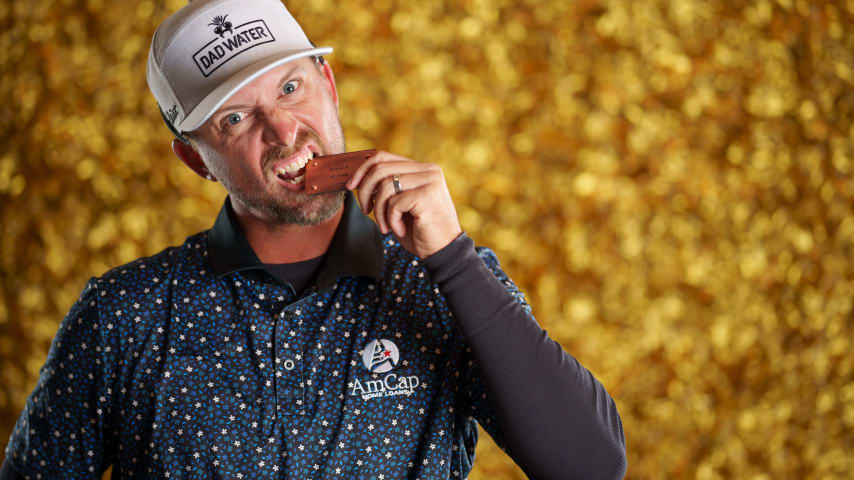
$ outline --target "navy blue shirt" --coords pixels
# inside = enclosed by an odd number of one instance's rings
[[[532,476],[573,478],[563,465],[568,459],[578,472],[596,472],[596,478],[620,478],[625,471],[625,441],[613,401],[597,381],[539,329],[519,323],[520,314],[535,324],[522,294],[500,268],[491,250],[473,247],[465,235],[424,263],[389,236],[383,236],[348,195],[344,216],[312,284],[299,294],[259,261],[241,233],[227,200],[212,230],[189,237],[184,244],[115,269],[90,281],[60,326],[36,386],[16,424],[6,451],[7,461],[27,478],[97,478],[112,463],[113,478],[464,478],[471,469],[477,437],[476,420]],[[492,365],[496,338],[486,319],[496,315],[497,321],[508,321],[505,336],[513,345],[529,337],[535,361],[549,357],[542,376]],[[466,257],[486,272],[503,296],[496,303],[472,306],[456,292],[474,268],[457,271],[461,264],[448,259]],[[540,393],[551,405],[551,412],[522,412]],[[509,385],[526,393],[506,392]],[[506,443],[505,426],[512,430]]]

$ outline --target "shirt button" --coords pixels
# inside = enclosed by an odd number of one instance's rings
[[[289,371],[293,369],[295,366],[294,362],[290,359],[286,359],[284,363],[284,368]]]

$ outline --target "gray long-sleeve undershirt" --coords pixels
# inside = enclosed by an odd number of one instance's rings
[[[614,402],[600,382],[545,332],[477,255],[472,240],[463,233],[449,245],[424,261],[424,265],[446,299],[473,353],[493,407],[496,411],[501,431],[511,456],[529,477],[537,479],[622,479],[627,467],[623,427]]]

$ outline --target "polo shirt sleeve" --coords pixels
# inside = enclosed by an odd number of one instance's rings
[[[97,479],[112,462],[114,451],[107,446],[116,444],[109,439],[107,420],[109,412],[108,403],[109,394],[107,385],[108,367],[105,361],[105,345],[99,320],[95,281],[90,281],[62,322],[51,344],[45,364],[41,367],[39,379],[14,427],[6,449],[6,461],[25,477],[32,479]]]
[[[471,396],[475,412],[480,413],[479,421],[529,477],[541,479],[622,479],[627,467],[623,427],[613,399],[593,375],[540,328],[522,294],[500,267],[493,252],[485,248],[475,248],[470,238],[462,233],[455,241],[424,261],[424,265],[446,299],[469,348],[477,373],[472,373],[470,389],[482,388],[485,394]],[[489,427],[492,419],[497,426]]]

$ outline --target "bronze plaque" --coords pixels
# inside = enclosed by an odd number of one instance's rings
[[[376,153],[375,149],[364,150],[312,158],[306,165],[305,180],[305,190],[309,195],[346,190],[346,184],[359,166]]]

